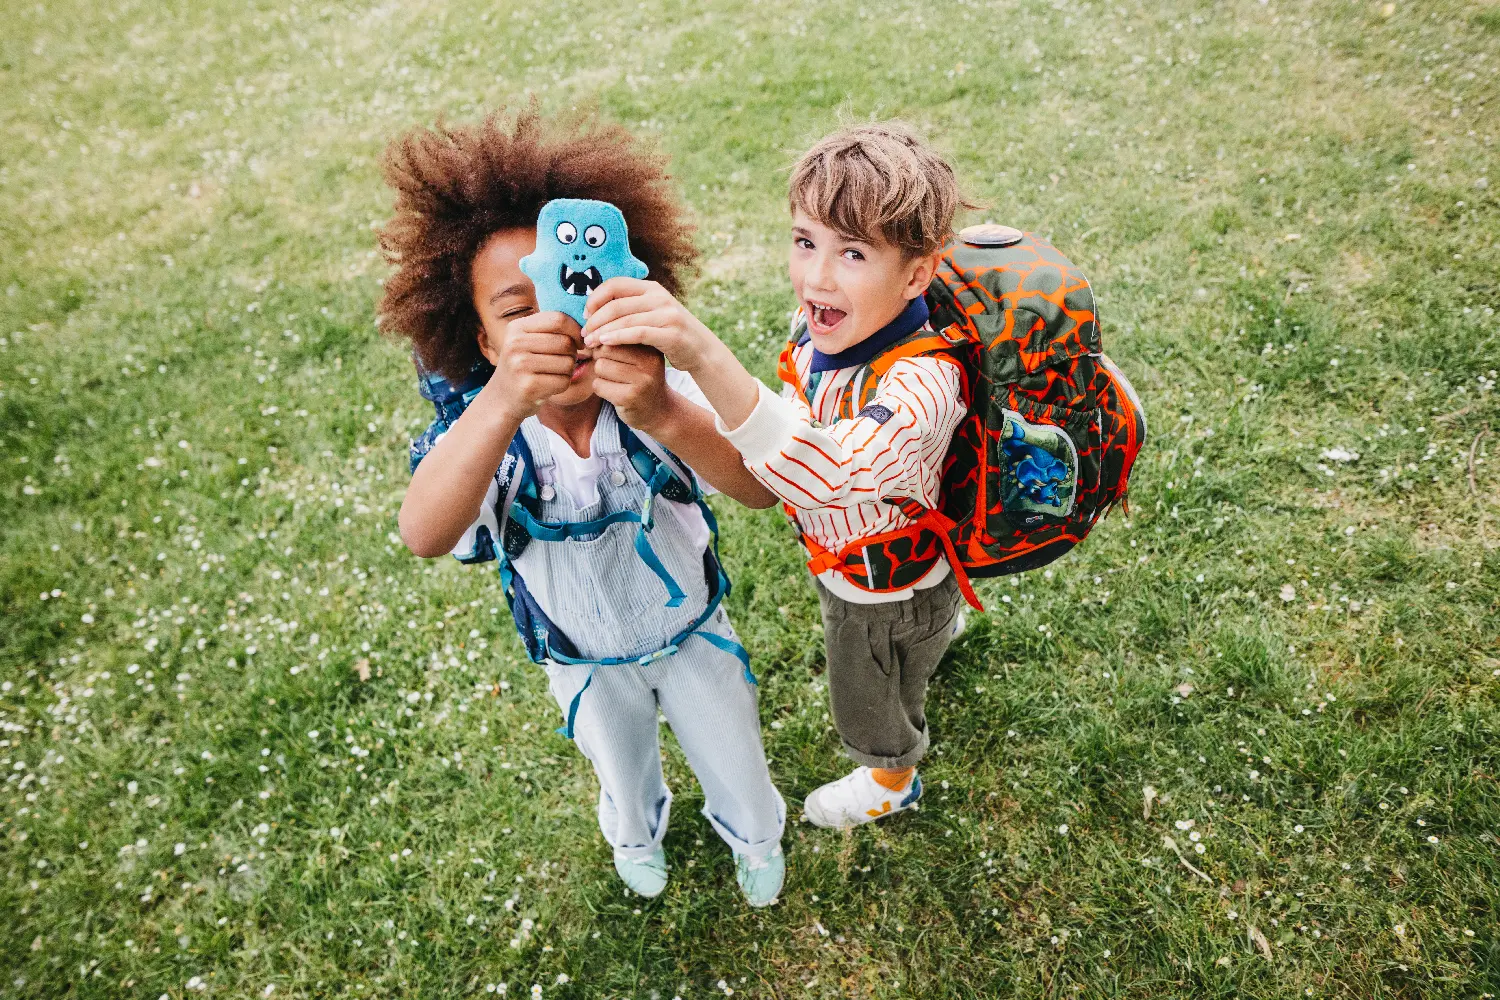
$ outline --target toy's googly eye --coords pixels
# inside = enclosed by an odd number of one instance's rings
[[[571,222],[564,221],[559,224],[556,230],[556,236],[559,242],[563,244],[572,244],[576,239],[578,234],[575,226]]]
[[[584,232],[584,240],[589,247],[596,248],[603,245],[606,241],[606,233],[603,227],[598,225],[591,225]]]

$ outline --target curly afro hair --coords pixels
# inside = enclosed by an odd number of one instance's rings
[[[699,257],[683,209],[669,186],[665,157],[645,149],[624,128],[587,117],[547,124],[532,104],[508,126],[498,111],[474,125],[413,129],[389,144],[382,161],[384,179],[396,192],[394,216],[379,233],[380,249],[396,270],[387,280],[379,310],[382,329],[410,340],[422,366],[449,379],[462,379],[482,358],[476,343],[481,321],[473,305],[471,263],[487,239],[498,230],[534,226],[544,203],[559,197],[607,200],[621,209],[630,231],[632,253],[648,265],[651,278],[677,296]]]

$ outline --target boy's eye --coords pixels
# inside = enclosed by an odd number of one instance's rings
[[[814,248],[812,241],[804,237],[794,237],[794,245],[801,249],[807,249],[809,250]]]
[[[844,251],[844,255],[847,259],[856,260],[864,260],[865,258],[863,254],[858,250],[850,248]]]

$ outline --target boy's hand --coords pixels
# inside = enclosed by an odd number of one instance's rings
[[[547,399],[567,389],[570,385],[581,343],[580,329],[572,318],[560,312],[547,312],[528,315],[509,322],[500,344],[494,346],[496,355],[496,374],[485,388],[495,387],[505,401],[504,406],[518,421],[535,414]]]
[[[594,358],[594,390],[600,397],[613,404],[619,416],[627,425],[650,434],[654,426],[669,413],[671,398],[665,379],[665,365],[663,356],[658,350],[640,346],[610,346],[596,348]]]
[[[694,374],[703,368],[721,345],[713,333],[657,282],[617,277],[606,281],[589,296],[586,308],[587,321],[582,330],[585,343],[590,346],[645,345],[656,348],[677,368]]]

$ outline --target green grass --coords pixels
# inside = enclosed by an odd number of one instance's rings
[[[11,4],[0,40],[0,914],[0,997],[442,997],[542,987],[545,997],[1473,997],[1500,992],[1500,579],[1497,433],[1500,36],[1494,3],[1016,2],[607,4],[396,3]],[[741,905],[728,854],[696,811],[701,796],[670,738],[672,885],[645,906],[623,895],[592,817],[593,774],[561,738],[541,674],[520,660],[492,571],[414,560],[393,535],[410,437],[428,419],[403,352],[372,324],[381,274],[372,230],[390,211],[375,165],[385,140],[413,123],[472,118],[531,89],[549,110],[589,105],[660,142],[697,217],[707,263],[689,303],[768,378],[790,300],[781,269],[786,166],[840,114],[907,116],[950,155],[988,218],[1049,233],[1096,281],[1108,348],[1145,394],[1153,436],[1136,469],[1132,502],[1052,570],[983,587],[990,610],[957,645],[929,699],[935,741],[921,813],[845,835],[792,826],[784,900],[765,913]],[[845,769],[828,723],[815,601],[780,517],[722,505],[736,619],[756,659],[772,774],[790,802]]]

